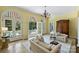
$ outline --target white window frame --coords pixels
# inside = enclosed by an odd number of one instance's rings
[[[37,33],[42,35],[43,31],[43,26],[42,22],[38,22],[37,23]],[[41,33],[38,32],[39,30],[39,23],[42,25],[40,25],[41,27]]]
[[[6,16],[6,13],[10,11],[10,12],[14,10],[7,10],[5,11],[1,14],[1,27],[5,27],[5,20],[12,20],[12,31],[8,31],[11,32],[13,31],[13,37],[12,38],[18,39],[22,39],[23,35],[23,31],[22,33],[23,30],[22,25],[22,17],[16,12],[20,17],[20,19],[19,19],[12,17],[13,18],[8,17],[4,17],[5,14]],[[21,30],[16,31],[15,26],[16,28],[16,20],[20,20],[21,24]],[[16,32],[20,32],[22,34],[18,35],[15,35]],[[11,41],[13,41],[12,39]],[[16,11],[14,11],[14,12],[15,12]]]

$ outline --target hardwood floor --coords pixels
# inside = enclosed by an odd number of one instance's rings
[[[11,42],[11,43],[9,43],[9,45],[7,49],[0,50],[0,53],[32,53],[32,52],[29,47],[30,47],[29,44],[28,40],[20,40],[20,41]],[[75,53],[76,50],[75,49],[77,48],[74,46],[75,42],[74,39],[69,39],[69,41],[68,41],[70,43],[72,42],[71,53]],[[72,41],[73,41],[73,42]]]
[[[28,51],[28,41],[26,40],[19,40],[21,41],[17,41],[15,42],[9,43],[9,47],[6,49],[1,50],[0,53],[28,53],[29,49]]]

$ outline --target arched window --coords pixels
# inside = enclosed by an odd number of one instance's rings
[[[15,37],[21,35],[22,35],[22,16],[17,12],[13,10],[8,10],[4,11],[1,15],[1,27],[7,27],[8,28],[7,35],[10,37]]]

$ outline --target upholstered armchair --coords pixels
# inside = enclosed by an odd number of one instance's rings
[[[64,34],[57,32],[59,33],[56,33],[52,31],[50,34],[50,37],[56,37],[56,41],[57,40],[64,42],[67,42],[68,35]]]
[[[56,39],[63,42],[67,42],[68,35],[64,34],[61,33],[61,34],[56,35]]]

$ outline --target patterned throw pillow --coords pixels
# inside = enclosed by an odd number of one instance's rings
[[[38,35],[37,34],[36,39],[42,42],[44,42],[44,39],[42,35]]]

